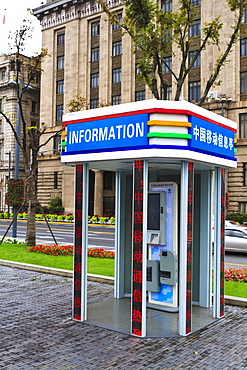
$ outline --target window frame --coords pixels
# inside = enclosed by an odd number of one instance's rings
[[[112,43],[112,55],[113,57],[118,55],[122,55],[122,40],[118,40],[120,41],[116,41]]]
[[[192,67],[193,68],[200,67],[201,65],[201,54],[198,54],[198,56],[195,61]],[[196,51],[190,51],[189,54],[189,65],[190,65],[195,55],[198,51],[199,50],[194,50]]]
[[[165,13],[170,12],[168,11],[172,11],[172,0],[162,0],[161,5],[161,10]]]
[[[98,61],[100,58],[100,47],[98,46],[91,48],[91,62]]]
[[[247,56],[247,36],[246,38],[240,39],[240,57],[242,57]]]
[[[172,55],[168,56],[163,58],[163,62],[165,62],[170,68],[172,71]],[[171,73],[171,72],[167,66],[163,63],[162,62],[162,67],[163,73]]]
[[[112,84],[119,83],[121,83],[122,73],[122,68],[120,67],[116,68],[113,68],[112,71]]]
[[[189,27],[189,36],[190,38],[195,37],[199,37],[201,34],[201,21],[200,19],[196,19]]]
[[[113,95],[112,98],[112,105],[117,105],[121,104],[121,95],[120,94],[118,95]]]
[[[61,70],[64,69],[64,60],[65,62],[64,57],[64,55],[60,56],[58,56],[57,59],[57,70]],[[61,63],[61,67],[60,65]]]
[[[91,23],[91,37],[94,37],[100,35],[100,21],[98,20],[99,21],[95,21]]]
[[[240,113],[239,116],[239,139],[247,139],[247,113]]]
[[[64,80],[57,80],[56,83],[56,94],[63,94],[64,92]]]
[[[241,72],[240,73],[240,94],[247,94],[247,71],[243,71]]]
[[[200,97],[201,89],[201,85],[200,81],[191,81],[190,83],[189,81],[188,92],[188,100],[189,102],[194,101],[199,101]]]
[[[57,104],[56,107],[56,122],[60,122],[62,121],[62,117],[64,112],[64,105],[62,104]]]
[[[139,90],[141,91],[136,91],[135,94],[135,101],[141,101],[146,99],[146,91],[144,90]]]
[[[91,99],[90,102],[90,109],[94,109],[98,108],[99,104],[99,99]]]
[[[99,87],[99,72],[94,72],[96,73],[92,73],[90,77],[90,86],[91,88],[95,88]]]
[[[57,46],[65,45],[65,33],[66,32],[57,34]]]

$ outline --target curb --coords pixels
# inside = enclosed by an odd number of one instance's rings
[[[17,262],[5,260],[0,260],[0,265],[16,268],[23,269],[36,272],[50,274],[66,277],[73,278],[73,271],[48,267],[36,265]],[[225,304],[230,305],[245,307],[247,307],[247,298],[242,298],[230,296],[225,296]],[[114,278],[112,277],[108,277],[100,275],[91,274],[87,274],[88,280],[89,281],[91,281],[103,283],[114,285]]]
[[[37,265],[23,263],[5,260],[0,260],[0,265],[16,268],[43,273],[57,275],[59,276],[73,278],[73,271],[48,267],[41,266]],[[114,285],[114,278],[112,277],[108,277],[100,275],[91,274],[87,274],[88,280],[88,281],[92,281],[96,282],[105,283],[109,284]]]

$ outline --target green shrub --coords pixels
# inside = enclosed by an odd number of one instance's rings
[[[37,220],[42,220],[43,218],[43,214],[36,214],[35,216]]]
[[[66,216],[64,215],[58,215],[58,216],[57,220],[60,221],[64,221]]]
[[[51,220],[54,221],[58,219],[58,215],[54,214],[51,215]]]
[[[19,218],[23,218],[23,213],[18,213],[17,217]]]
[[[114,224],[115,224],[115,217],[111,217],[110,220],[111,223]]]
[[[25,211],[23,214],[23,219],[27,219],[28,217],[28,215]]]
[[[74,219],[74,216],[72,214],[68,214],[66,217],[66,220],[71,221],[75,220]]]
[[[8,219],[10,216],[10,214],[5,212],[4,215],[4,219]]]
[[[235,221],[241,224],[243,224],[243,222],[247,222],[247,214],[245,213],[231,213],[225,217],[227,218],[225,219]]]
[[[2,211],[0,214],[0,219],[3,219],[4,217],[4,213]]]

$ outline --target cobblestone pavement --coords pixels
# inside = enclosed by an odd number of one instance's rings
[[[203,370],[222,369],[247,369],[247,309],[238,307],[226,306],[226,317],[215,324],[208,327],[187,337],[141,339],[83,323],[76,323],[71,320],[71,295],[72,290],[71,279],[1,266],[0,268],[0,369],[7,370],[42,369],[46,370],[89,369],[105,370],[116,369],[199,369]],[[90,303],[102,300],[112,295],[113,286],[96,283],[89,283],[88,297]]]

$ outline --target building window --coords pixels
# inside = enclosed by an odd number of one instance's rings
[[[201,0],[190,0],[190,4],[194,6],[199,6],[201,4]]]
[[[116,41],[118,42],[113,42],[112,47],[112,56],[121,55],[122,53],[122,41]]]
[[[240,75],[240,94],[246,94],[247,92],[247,72],[241,72]]]
[[[121,68],[116,68],[112,70],[112,83],[120,83],[121,81]]]
[[[135,101],[140,101],[145,100],[145,90],[141,90],[143,91],[136,91],[135,94]]]
[[[172,68],[172,56],[168,56],[168,57],[163,58],[162,68],[164,73],[168,73],[171,72]]]
[[[191,37],[200,36],[200,20],[196,20],[193,22],[194,23],[190,25],[189,30],[189,36]]]
[[[247,23],[247,9],[245,10],[244,11],[243,18],[242,19],[242,23]]]
[[[121,104],[121,95],[116,95],[112,96],[112,105],[116,105]]]
[[[167,89],[167,99],[165,100],[172,100],[172,86],[168,86]]]
[[[247,113],[243,113],[239,115],[239,137],[240,139],[247,138]]]
[[[93,22],[91,25],[91,35],[92,37],[96,36],[100,34],[100,23],[98,20],[97,22]]]
[[[192,67],[194,68],[195,67],[200,67],[201,63],[201,58],[200,54],[199,54],[196,59]],[[197,52],[198,51],[193,51],[189,52],[189,64],[191,64]]]
[[[136,62],[135,71],[136,76],[140,74],[141,74],[141,70],[138,62],[137,64]]]
[[[0,143],[0,160],[2,160],[2,153],[3,149],[2,151],[3,147],[3,145],[4,144]]]
[[[163,0],[161,4],[161,7],[162,11],[166,13],[166,12],[171,11],[172,11],[172,0]]]
[[[2,120],[0,120],[0,134],[3,133],[3,129]]]
[[[95,47],[91,49],[91,59],[92,63],[94,61],[98,61],[100,58],[100,51],[99,46],[97,47]]]
[[[64,80],[59,80],[58,82],[57,80],[56,93],[57,94],[63,94],[64,92]]]
[[[242,185],[247,186],[247,163],[243,163],[243,170],[244,184]]]
[[[57,59],[57,68],[58,70],[63,69],[64,69],[64,55],[60,56],[58,56]]]
[[[61,105],[56,105],[56,121],[62,121],[63,112],[64,106],[63,108],[63,104],[59,104]]]
[[[108,171],[105,171],[103,175],[103,178],[104,190],[112,190],[112,172]]]
[[[115,24],[114,25],[113,23],[112,28],[113,31],[121,28],[119,25]],[[122,14],[121,13],[117,15],[117,20],[121,21],[122,19]]]
[[[58,154],[56,153],[61,152],[61,136],[59,135],[55,135],[57,136],[54,136],[53,140],[53,144],[54,154]]]
[[[4,68],[1,72],[1,79],[4,80],[6,79],[6,71]]]
[[[2,109],[2,99],[0,99],[0,112]]]
[[[37,113],[37,102],[36,101],[32,101],[31,104],[31,113]]]
[[[241,39],[240,42],[240,56],[243,57],[241,56],[246,56],[247,54],[247,38],[243,38],[245,39]]]
[[[99,100],[97,99],[93,99],[91,100],[90,101],[90,109],[93,109],[98,108]]]
[[[99,74],[98,72],[96,73],[91,74],[91,88],[94,88],[99,86]]]
[[[58,173],[56,170],[54,173],[54,189],[58,189]]]
[[[239,202],[239,213],[247,213],[247,202]]]
[[[200,81],[195,81],[197,82],[190,82],[189,85],[189,101],[199,101],[200,97]]]
[[[57,37],[57,46],[64,45],[65,43],[65,34],[64,33],[62,34],[58,34]]]

